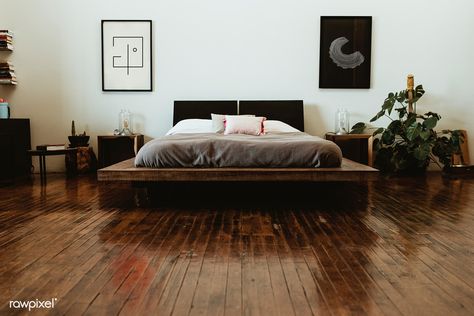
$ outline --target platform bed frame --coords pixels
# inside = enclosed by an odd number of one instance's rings
[[[344,158],[341,167],[335,168],[152,168],[134,167],[134,158],[98,170],[98,181],[161,182],[226,181],[290,181],[312,182],[335,181],[358,181],[375,179],[378,173],[376,169]],[[300,99],[293,101],[240,101],[240,112],[236,101],[175,101],[174,110],[174,124],[183,119],[190,118],[210,118],[210,113],[231,114],[254,114],[285,122],[300,130],[304,131],[303,103]]]

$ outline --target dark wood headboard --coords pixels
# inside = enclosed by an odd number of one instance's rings
[[[211,113],[220,114],[224,114],[235,115],[238,113],[237,106],[237,101],[231,100],[216,100],[208,101],[200,100],[196,101],[190,100],[192,101],[174,101],[173,125],[182,120],[187,119],[195,118],[196,119],[211,119]]]
[[[239,114],[254,114],[258,116],[263,116],[270,120],[278,120],[284,122],[301,131],[304,131],[304,117],[303,100],[247,100],[245,101],[239,101]]]

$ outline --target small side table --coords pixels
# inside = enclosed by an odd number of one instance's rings
[[[98,136],[98,162],[99,168],[103,168],[116,163],[135,157],[139,149],[143,146],[144,142],[144,136],[141,134],[135,134],[133,135],[104,135]]]
[[[332,141],[338,145],[341,149],[344,157],[360,163],[365,164],[372,167],[373,165],[373,149],[372,151],[373,138],[372,134],[346,134],[338,135],[334,133],[326,133],[325,138]]]
[[[67,155],[69,155],[70,159],[74,161],[76,160],[77,152],[77,148],[68,148],[70,149],[52,150],[28,150],[28,154],[31,156],[39,156],[40,172],[41,185],[45,185],[46,183],[46,156]]]

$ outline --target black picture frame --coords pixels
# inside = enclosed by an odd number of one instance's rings
[[[372,23],[372,16],[321,16],[320,23],[320,54],[319,77],[319,88],[367,89],[370,89],[371,65]]]
[[[153,45],[152,20],[101,20],[101,43],[102,77],[102,91],[107,92],[149,92],[153,91]],[[104,28],[107,26],[115,23],[121,24],[122,28],[124,23],[144,23],[143,27],[148,33],[149,41],[145,38],[145,34],[138,34],[135,36],[119,36],[116,38],[124,38],[141,39],[141,65],[137,66],[130,66],[128,58],[126,66],[119,66],[115,67],[115,58],[120,56],[112,56],[113,60],[113,68],[125,68],[129,72],[131,68],[135,68],[133,71],[142,67],[148,73],[144,74],[141,74],[142,87],[127,87],[127,83],[122,87],[117,87],[117,82],[111,86],[108,81],[112,75],[109,73],[110,67],[108,67],[110,60],[105,60],[107,52],[106,53],[107,47],[104,41],[107,40],[111,40],[110,35],[104,34]],[[147,64],[148,59],[143,56],[149,55],[149,62]],[[129,50],[127,46],[127,53]]]

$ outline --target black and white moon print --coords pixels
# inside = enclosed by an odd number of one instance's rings
[[[320,59],[320,65],[319,88],[370,88],[371,54],[371,17],[321,17]]]

